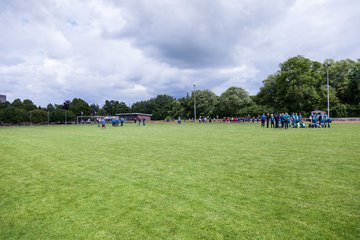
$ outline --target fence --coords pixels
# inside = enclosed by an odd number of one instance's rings
[[[350,118],[333,118],[333,121],[336,122],[360,122],[360,118],[354,117]]]
[[[76,122],[69,122],[65,123],[55,122],[46,123],[48,122],[36,123],[25,122],[23,123],[6,123],[2,122],[2,126],[4,127],[9,126],[35,126],[54,125],[61,125],[72,124],[76,124]],[[333,122],[344,123],[360,123],[360,117],[353,117],[349,118],[333,118]],[[147,123],[177,123],[177,121],[175,120],[169,122],[163,121],[165,120],[153,121],[153,120]],[[190,122],[188,123],[194,122],[191,120],[184,120],[181,122],[185,123]],[[222,120],[218,119],[220,120],[212,121],[215,123],[222,123]],[[259,122],[255,120],[254,122],[256,123]],[[305,120],[309,121],[311,120],[307,119]],[[96,122],[90,122],[93,124]],[[1,124],[0,126],[1,128]]]

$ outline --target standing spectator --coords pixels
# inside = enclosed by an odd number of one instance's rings
[[[331,126],[330,125],[332,122],[332,118],[327,117],[327,121],[326,119],[327,123],[327,127],[330,128]]]
[[[318,126],[318,118],[315,112],[312,117],[312,126],[313,128],[317,128]]]
[[[270,116],[268,112],[266,115],[266,127],[269,128],[269,126]]]
[[[281,113],[280,116],[281,129],[282,127],[283,129],[285,124],[284,113]]]
[[[290,117],[286,111],[283,117],[284,119],[284,128],[287,129],[288,129],[289,121],[290,121]]]
[[[263,113],[261,117],[261,126],[264,127],[265,127],[266,115]]]
[[[318,113],[318,122],[319,128],[322,128],[323,126],[323,121],[322,114],[320,113]]]
[[[275,118],[273,114],[271,114],[270,117],[271,124],[271,128],[274,128]]]
[[[297,113],[295,113],[294,118],[294,127],[297,128],[298,128],[300,124],[299,123],[299,117]]]
[[[177,122],[179,124],[181,124],[181,119],[179,115]]]

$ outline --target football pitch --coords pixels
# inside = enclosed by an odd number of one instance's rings
[[[0,239],[277,239],[360,239],[360,124],[335,124],[329,129],[290,129],[286,130],[261,128],[258,124],[149,124],[145,127],[128,124],[122,127],[108,127],[105,131],[95,125],[70,126],[14,127],[0,128]]]

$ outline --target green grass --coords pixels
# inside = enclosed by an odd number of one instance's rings
[[[195,125],[191,124],[177,125],[149,125],[145,127],[131,125],[103,130],[93,126],[65,126],[0,128],[0,239],[277,239],[360,239],[360,125],[335,125],[330,129],[264,129],[256,125],[221,124]]]

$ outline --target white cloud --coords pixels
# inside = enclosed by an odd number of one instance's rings
[[[279,63],[292,56],[300,54],[315,60],[353,58],[359,58],[360,49],[359,42],[360,31],[358,27],[360,2],[353,0],[338,1],[332,0],[318,0],[314,1],[298,0],[252,1],[248,0],[236,1],[176,0],[172,1],[156,0],[151,1],[139,0],[93,0],[89,1],[49,0],[11,1],[0,1],[0,94],[5,93],[10,101],[16,98],[30,98],[37,104],[45,106],[49,103],[61,103],[65,100],[80,97],[91,103],[103,104],[106,99],[124,100],[128,104],[164,93],[176,96],[183,96],[192,91],[193,84],[202,89],[209,89],[218,94],[233,85],[242,87],[254,94],[258,91],[262,81],[266,76],[276,71]]]

